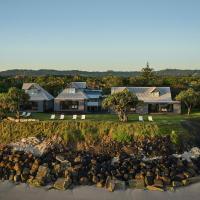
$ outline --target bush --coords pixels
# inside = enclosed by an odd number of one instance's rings
[[[42,135],[47,137],[51,137],[52,135],[57,134],[61,136],[65,142],[72,142],[85,141],[89,143],[98,141],[100,139],[105,135],[109,135],[112,139],[119,141],[126,142],[131,142],[134,137],[143,136],[143,135],[154,136],[158,134],[158,128],[156,124],[152,123],[126,123],[109,122],[101,121],[97,122],[93,121],[73,121],[52,121],[30,122],[23,122],[17,123],[9,121],[2,121],[0,124],[0,139],[1,143],[8,143],[12,141],[16,141],[24,137]]]

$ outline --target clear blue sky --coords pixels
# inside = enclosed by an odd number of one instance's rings
[[[200,69],[200,0],[0,0],[0,71],[8,69],[18,68],[31,69],[47,68],[54,69],[61,69],[97,70],[137,70],[148,61],[153,68],[158,69],[169,68],[196,69]]]

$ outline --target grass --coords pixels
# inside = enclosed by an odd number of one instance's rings
[[[200,112],[194,112],[189,116],[186,114],[177,115],[173,114],[154,114],[152,115],[155,122],[159,124],[172,124],[180,122],[184,120],[191,119],[196,119],[194,118],[200,119]],[[117,122],[118,120],[118,118],[116,114],[86,114],[86,120],[99,121],[112,121]],[[42,121],[50,120],[51,113],[32,113],[32,118],[38,119]],[[130,114],[128,117],[129,120],[128,123],[137,122],[138,122],[138,114]],[[66,114],[65,113],[65,117],[64,121],[67,120],[72,120],[72,115]],[[143,115],[144,119],[144,121],[148,121],[148,115]],[[59,120],[59,114],[57,114],[55,120]],[[77,120],[81,120],[81,116],[79,114]]]
[[[117,115],[113,114],[86,114],[86,120],[81,120],[79,114],[77,120],[72,120],[72,115],[65,115],[65,120],[59,120],[60,115],[56,114],[56,120],[50,120],[51,113],[32,113],[32,118],[39,119],[41,122],[31,122],[19,123],[7,122],[5,121],[0,124],[2,128],[0,138],[1,141],[7,142],[18,139],[22,137],[33,136],[39,134],[44,134],[48,136],[53,134],[58,133],[66,140],[75,140],[72,138],[70,139],[70,137],[74,136],[74,138],[83,138],[88,141],[97,138],[102,137],[102,135],[110,135],[114,139],[122,141],[128,141],[135,137],[142,136],[170,135],[174,141],[181,141],[180,138],[186,138],[189,142],[192,137],[196,139],[192,136],[191,131],[187,130],[182,126],[182,121],[190,119],[196,119],[200,120],[200,112],[198,111],[193,113],[189,116],[186,114],[179,115],[169,114],[152,114],[154,122],[148,122],[148,115],[143,115],[144,119],[144,122],[138,122],[138,114],[133,114],[129,115],[129,121],[126,123],[120,123],[118,120]]]
[[[152,114],[153,119],[156,124],[159,128],[159,132],[162,134],[168,134],[172,132],[172,131],[176,133],[183,134],[185,134],[189,132],[183,128],[181,124],[183,121],[191,119],[200,119],[200,111],[195,111],[188,116],[185,112],[185,114]],[[118,118],[116,114],[86,114],[86,120],[95,121],[97,121],[118,122]],[[50,121],[50,113],[34,113],[33,112],[32,117],[38,119],[42,121]],[[128,116],[128,120],[129,119],[127,123],[133,123],[138,122],[138,114],[131,114]],[[65,115],[65,119],[63,120],[62,121],[67,121],[72,120],[72,115]],[[148,115],[143,115],[144,121],[144,123],[151,123],[153,122],[148,122]],[[59,118],[60,115],[56,114],[56,120],[54,121],[61,121]],[[81,121],[80,116],[81,115],[78,115],[78,119],[75,121]]]

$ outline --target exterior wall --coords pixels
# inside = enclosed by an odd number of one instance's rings
[[[181,114],[181,103],[174,103],[173,106],[173,113],[180,114]]]
[[[53,111],[54,109],[53,110],[54,106],[54,101],[52,100],[48,101],[44,101],[44,112],[47,111]]]
[[[148,112],[148,104],[141,104],[143,105],[138,105],[136,108],[136,113],[141,114],[147,114]]]
[[[42,101],[38,101],[38,108],[36,112],[43,112],[44,110],[44,102]]]
[[[60,100],[54,99],[54,111],[58,112],[61,111],[60,108]]]
[[[28,112],[44,112],[44,101],[30,101],[32,102],[36,102],[37,104],[37,109],[35,110],[34,108],[34,110],[30,108],[31,109],[27,108],[22,108],[22,110],[24,110]]]
[[[65,112],[70,111],[77,112],[75,111],[79,111],[81,112],[85,111],[85,101],[83,100],[79,100],[79,104],[78,109],[72,109],[66,110],[62,110],[60,104],[60,103],[65,100],[62,100],[54,99],[54,111],[58,112],[65,111],[63,112],[67,111]]]

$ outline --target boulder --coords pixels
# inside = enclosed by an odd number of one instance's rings
[[[106,180],[105,187],[108,191],[113,192],[115,189],[115,181],[110,178],[112,177],[108,176]]]
[[[70,178],[69,177],[67,178],[58,178],[56,182],[54,184],[54,188],[58,189],[59,190],[65,190],[69,188],[71,184],[72,183]]]

